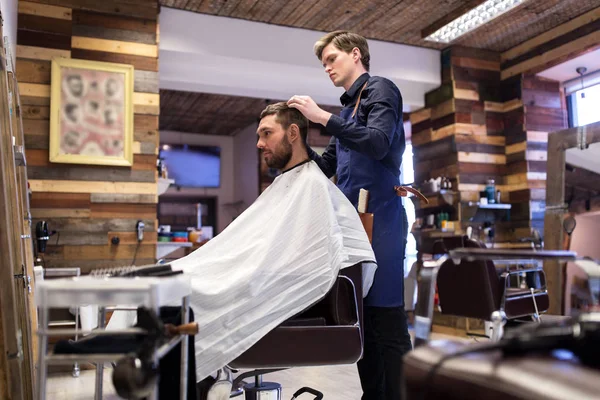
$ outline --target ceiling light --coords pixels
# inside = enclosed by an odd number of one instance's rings
[[[461,36],[475,29],[518,6],[526,0],[488,0],[475,8],[452,21],[425,38],[425,40],[441,43],[449,43]]]

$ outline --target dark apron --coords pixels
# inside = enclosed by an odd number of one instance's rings
[[[404,305],[403,291],[405,250],[408,226],[406,213],[401,198],[396,193],[393,187],[399,185],[399,179],[398,175],[386,168],[381,162],[356,151],[350,149],[336,140],[337,168],[337,185],[356,208],[358,204],[358,196],[361,188],[369,191],[369,200],[367,211],[374,214],[374,221],[372,245],[378,265],[373,284],[365,301],[366,306],[395,307]],[[345,120],[357,121],[356,107],[345,107],[339,115]]]

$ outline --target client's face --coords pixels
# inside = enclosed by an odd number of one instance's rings
[[[270,168],[283,169],[288,163],[292,156],[292,146],[283,127],[276,120],[276,115],[270,115],[263,118],[260,122],[257,132],[258,138],[257,147],[262,150],[265,161]]]

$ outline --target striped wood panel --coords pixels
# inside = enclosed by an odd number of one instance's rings
[[[22,101],[22,114],[29,176],[32,192],[31,211],[34,221],[47,220],[51,230],[58,231],[49,242],[45,260],[49,267],[81,267],[85,273],[96,268],[131,264],[135,255],[137,265],[155,262],[157,219],[157,185],[156,158],[158,150],[160,105],[158,83],[158,2],[142,0],[108,0],[100,2],[89,0],[33,0],[19,2],[16,70]],[[51,67],[51,59],[56,56],[134,65],[134,162],[132,168],[60,164],[50,163],[48,158]],[[135,228],[138,220],[145,221],[146,233],[143,241],[138,247],[135,237]],[[111,237],[119,237],[121,243],[117,246],[111,244]]]
[[[411,114],[415,180],[419,182],[440,176],[447,176],[457,183],[460,196],[458,215],[450,214],[462,221],[461,229],[468,227],[474,209],[466,203],[479,201],[479,191],[484,190],[487,178],[495,179],[502,201],[512,203],[511,222],[503,224],[497,230],[497,240],[516,240],[520,235],[529,236],[532,228],[543,228],[548,133],[565,127],[565,111],[558,83],[529,75],[520,75],[501,81],[501,54],[482,50],[454,46],[442,52],[442,85],[424,96],[426,107]]]

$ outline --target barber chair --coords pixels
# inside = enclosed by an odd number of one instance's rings
[[[442,314],[479,319],[486,321],[491,321],[491,316],[495,311],[499,311],[510,321],[527,318],[540,322],[540,313],[546,312],[549,307],[549,301],[544,272],[541,266],[515,269],[507,268],[499,271],[492,260],[463,260],[456,265],[450,258],[441,265],[437,277],[437,285],[440,305]],[[445,254],[457,248],[478,249],[486,249],[485,245],[466,236],[444,239],[434,243],[434,254]],[[533,279],[526,279],[527,287],[511,287],[512,277],[518,277],[531,274]],[[492,335],[492,340],[500,340],[502,328],[494,325]]]
[[[341,270],[339,277],[326,297],[310,308],[283,323],[268,334],[228,365],[233,369],[253,370],[243,374],[234,382],[234,386],[245,378],[254,377],[254,383],[246,384],[243,389],[247,400],[264,398],[279,400],[281,395],[281,386],[277,383],[262,381],[262,375],[279,370],[298,367],[353,364],[361,358],[363,349],[362,324],[362,264]],[[242,395],[241,390],[232,395]]]
[[[443,256],[439,261],[425,262],[419,278],[419,297],[416,309],[415,349],[403,358],[404,370],[402,388],[406,399],[428,400],[433,399],[455,400],[496,399],[509,400],[540,399],[585,399],[598,398],[600,386],[600,349],[597,344],[600,336],[600,314],[587,314],[574,323],[567,319],[550,323],[524,325],[507,333],[499,342],[471,343],[447,340],[429,341],[432,315],[435,281],[445,264],[456,261],[460,267],[473,260],[490,261],[502,258],[516,260],[524,259],[572,261],[577,255],[571,252],[553,251],[523,252],[515,251],[498,251],[476,248],[461,248],[450,252],[449,256]],[[501,318],[500,312],[495,311],[493,319]]]
[[[516,354],[510,357],[504,356],[501,350],[488,351],[475,344],[445,340],[441,340],[416,348],[404,357],[403,389],[407,400],[417,399],[422,400],[440,399],[449,400],[478,400],[483,399],[496,400],[557,400],[596,399],[600,392],[600,369],[582,363],[572,353],[565,351],[555,351],[551,349],[530,354]]]
[[[362,330],[363,308],[362,264],[358,264],[342,270],[332,288],[324,298],[306,310],[286,321],[263,337],[249,349],[229,364],[227,369],[221,370],[217,381],[209,391],[214,395],[208,394],[206,388],[199,387],[200,399],[222,398],[218,387],[215,391],[215,386],[223,379],[233,381],[231,386],[223,385],[228,390],[233,387],[230,397],[245,396],[245,400],[256,400],[260,399],[281,400],[282,388],[278,382],[263,382],[263,375],[285,369],[296,367],[346,365],[355,363],[362,357],[363,347],[363,334]],[[373,214],[359,213],[370,241],[372,236]],[[323,399],[323,394],[311,388],[303,388],[294,393],[294,398],[305,392],[315,395],[317,399]],[[248,370],[233,379],[230,370]],[[254,382],[244,384],[243,379],[254,377]]]

